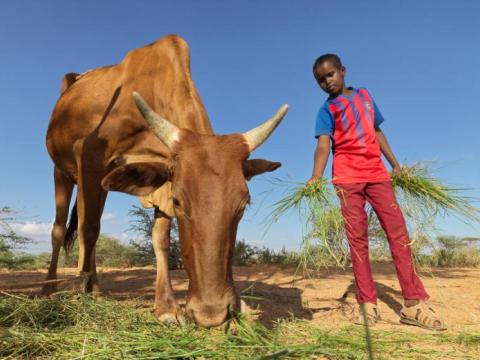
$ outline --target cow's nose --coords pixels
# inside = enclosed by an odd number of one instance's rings
[[[187,312],[190,318],[192,318],[198,326],[209,328],[216,327],[221,325],[230,318],[229,314],[228,309],[221,309],[214,312],[210,311],[193,311]]]
[[[193,297],[188,300],[186,307],[186,313],[197,325],[208,328],[219,326],[232,317],[239,309],[237,298],[234,296],[230,296],[214,303],[210,302],[201,302],[196,298]]]

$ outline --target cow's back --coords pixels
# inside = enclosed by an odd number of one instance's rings
[[[206,113],[190,74],[188,46],[183,39],[174,35],[169,35],[147,46],[129,52],[122,62],[116,65],[99,68],[78,76],[62,94],[54,108],[47,133],[47,147],[54,162],[63,170],[74,175],[76,166],[73,150],[75,144],[88,139],[88,146],[95,146],[96,142],[104,144],[102,152],[105,163],[115,154],[151,152],[149,148],[154,148],[161,154],[168,156],[168,150],[149,130],[134,104],[132,97],[133,90],[139,92],[154,109],[158,113],[180,127],[206,134],[212,133],[212,129]],[[84,147],[87,152],[89,147]]]

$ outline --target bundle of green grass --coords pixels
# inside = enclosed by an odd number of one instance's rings
[[[419,163],[412,166],[403,166],[399,172],[392,176],[392,184],[402,200],[411,204],[415,205],[418,209],[434,215],[443,215],[452,214],[466,221],[477,222],[480,220],[480,210],[471,203],[476,199],[462,195],[462,192],[469,189],[452,187],[442,183],[439,179],[433,177],[430,173],[425,165]]]
[[[268,226],[276,222],[284,215],[292,210],[297,210],[304,221],[306,226],[302,247],[302,258],[301,265],[306,269],[311,265],[317,267],[332,264],[343,266],[349,261],[348,248],[339,201],[331,181],[323,179],[314,183],[293,183],[276,179],[277,185],[287,186],[286,195],[273,205],[274,209],[267,218]],[[473,205],[474,198],[463,195],[464,189],[449,186],[432,176],[427,165],[420,163],[409,166],[402,166],[400,170],[392,175],[392,182],[400,205],[406,218],[412,241],[428,238],[435,229],[435,221],[438,216],[452,215],[470,223],[480,221],[480,210]],[[369,215],[369,232],[370,238],[383,240],[385,236],[375,215],[371,208],[366,208]]]

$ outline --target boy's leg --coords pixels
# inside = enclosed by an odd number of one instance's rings
[[[371,204],[379,219],[380,223],[386,234],[388,239],[393,260],[402,291],[403,297],[410,300],[425,300],[429,298],[420,279],[416,273],[413,263],[409,237],[404,218],[401,210],[397,202],[393,188],[390,182],[379,182],[377,183],[370,183],[366,186],[365,191],[367,201]]]
[[[337,194],[340,200],[342,213],[344,219],[346,232],[351,252],[352,266],[356,284],[356,296],[358,303],[371,303],[376,304],[377,300],[377,295],[372,276],[369,259],[368,244],[368,222],[367,215],[365,211],[365,196],[364,191],[365,183],[359,183],[355,184],[339,184],[335,186]]]

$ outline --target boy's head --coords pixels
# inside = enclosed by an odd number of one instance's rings
[[[331,96],[335,96],[340,94],[345,86],[344,75],[345,77],[346,70],[338,56],[334,54],[325,54],[317,58],[313,66],[313,72],[314,76],[322,90],[326,91]]]

